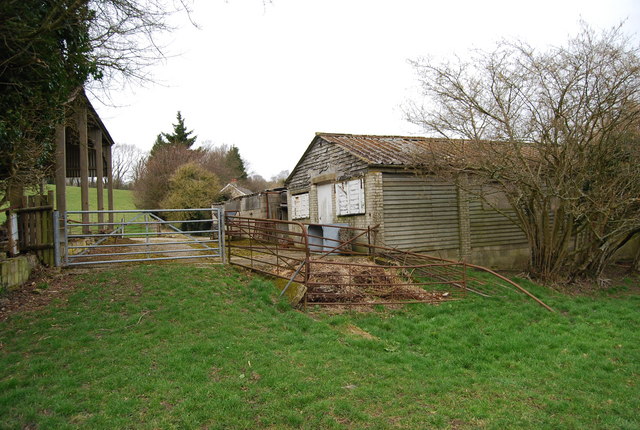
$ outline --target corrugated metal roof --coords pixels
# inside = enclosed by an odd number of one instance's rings
[[[481,143],[464,140],[418,137],[393,136],[356,135],[348,134],[317,133],[316,137],[339,146],[371,165],[390,166],[413,166],[422,165],[431,161],[463,162],[481,155]]]

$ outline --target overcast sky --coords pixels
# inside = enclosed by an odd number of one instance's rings
[[[193,129],[200,143],[236,145],[252,171],[268,179],[282,170],[292,170],[317,131],[361,134],[415,135],[421,132],[403,119],[401,104],[417,95],[416,77],[407,60],[425,56],[442,57],[462,55],[474,48],[490,49],[502,38],[517,38],[538,46],[563,43],[578,32],[580,18],[596,29],[610,28],[626,19],[625,32],[632,35],[640,32],[640,1],[636,0],[467,0],[385,0],[275,0],[265,4],[260,0],[195,0],[192,16],[200,28],[191,27],[186,16],[175,17],[178,29],[169,36],[169,53],[173,55],[152,70],[157,84],[115,92],[109,105],[93,103],[116,142],[132,144],[147,152],[159,132],[171,132],[177,111],[181,111],[189,129]]]

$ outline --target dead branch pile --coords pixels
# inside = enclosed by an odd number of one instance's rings
[[[318,262],[312,262],[308,288],[308,302],[337,303],[355,302],[372,303],[383,303],[387,301],[429,301],[436,302],[446,300],[449,294],[445,292],[426,291],[418,285],[413,285],[411,280],[400,276],[396,268],[372,265],[369,261],[365,260],[369,265],[364,266],[351,264],[330,264]]]

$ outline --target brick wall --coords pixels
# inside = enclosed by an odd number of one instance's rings
[[[462,261],[469,261],[471,254],[471,225],[470,218],[469,199],[468,192],[463,189],[466,184],[466,178],[460,179],[465,182],[462,186],[458,186],[456,190],[457,194],[458,212],[458,224],[460,240],[458,251],[458,259]]]

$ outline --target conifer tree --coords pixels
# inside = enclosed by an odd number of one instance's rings
[[[152,148],[151,153],[152,157],[159,149],[171,146],[177,146],[179,145],[190,149],[195,142],[198,136],[190,136],[193,134],[193,130],[188,131],[180,111],[177,111],[177,123],[173,125],[173,133],[160,133],[157,137],[153,147]]]
[[[235,179],[242,180],[246,180],[248,177],[245,164],[240,155],[238,148],[234,144],[229,150],[226,155],[226,163],[230,170],[236,174]]]

